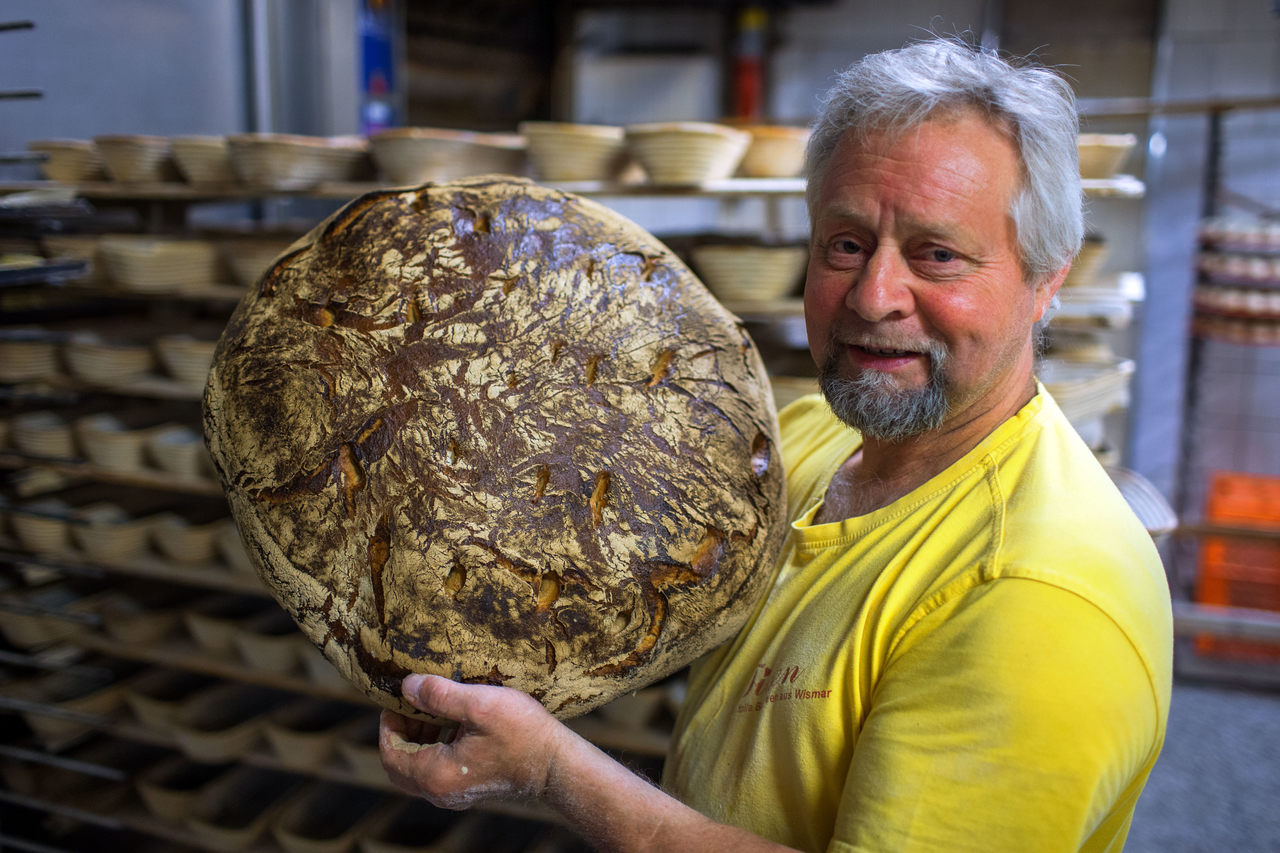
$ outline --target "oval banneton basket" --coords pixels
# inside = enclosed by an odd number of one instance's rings
[[[770,573],[787,525],[775,410],[760,355],[742,327],[665,246],[634,224],[597,203],[517,179],[484,175],[447,184],[370,193],[348,204],[277,261],[239,305],[218,346],[204,399],[206,439],[238,525],[262,577],[307,636],[346,677],[383,707],[422,717],[399,697],[401,678],[414,671],[522,689],[566,719],[665,676],[731,637],[747,618]]]

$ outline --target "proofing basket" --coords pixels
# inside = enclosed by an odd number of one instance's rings
[[[365,173],[368,155],[365,140],[357,137],[326,137],[263,133],[234,135],[227,138],[232,169],[241,183],[258,188],[295,189],[310,187],[322,182],[356,180]]]
[[[186,335],[170,335],[159,338],[156,342],[156,347],[166,372],[180,383],[192,389],[202,390],[206,383],[217,342],[210,340],[202,340]]]
[[[73,183],[99,181],[104,180],[106,176],[104,164],[96,146],[91,140],[69,139],[34,140],[26,145],[27,149],[33,152],[47,155],[48,159],[41,164],[42,173],[48,180]]]
[[[64,347],[64,357],[71,375],[88,382],[101,385],[118,385],[133,382],[151,373],[155,365],[155,359],[150,347],[144,344],[109,342],[87,332],[72,337]]]
[[[247,237],[219,240],[218,243],[224,262],[236,284],[246,287],[252,287],[277,258],[289,248],[293,240],[285,239]]]
[[[139,292],[170,292],[205,287],[219,283],[222,274],[217,247],[211,242],[200,240],[181,240],[125,235],[113,235],[102,238],[100,248],[106,270],[111,280],[122,289]]]
[[[178,170],[187,182],[193,184],[219,184],[234,183],[236,179],[231,164],[228,144],[225,137],[214,135],[175,136],[171,141],[172,154]]]
[[[480,174],[501,174],[520,175],[524,173],[526,156],[524,139],[520,135],[476,132],[438,128],[395,128],[370,136],[369,145],[374,162],[381,177],[390,183],[404,185],[435,181],[445,181]]]
[[[1122,359],[1100,362],[1073,361],[1054,359],[1044,359],[1037,369],[1037,375],[1072,424],[1078,426],[1099,418],[1128,402],[1130,380],[1135,366],[1132,360]]]
[[[547,122],[522,122],[518,129],[527,142],[529,161],[536,176],[545,181],[609,181],[617,179],[627,164],[628,155],[624,128],[616,126]]]
[[[190,428],[182,425],[171,424],[156,428],[151,432],[146,441],[146,455],[150,462],[159,469],[184,479],[199,479],[207,477],[211,464],[201,436]]]
[[[693,247],[691,251],[693,264],[701,279],[718,299],[729,302],[736,301],[767,302],[779,300],[790,294],[795,287],[805,267],[808,254],[804,247],[796,246],[775,247],[754,245],[712,244]]]
[[[625,129],[629,149],[644,168],[651,184],[694,185],[728,178],[734,173],[751,140],[749,133],[714,123],[700,122],[632,124]]]
[[[152,519],[148,517],[134,518],[120,506],[109,502],[99,502],[79,508],[75,511],[76,522],[71,524],[72,537],[78,549],[93,559],[108,562],[125,562],[142,556],[147,550]]]
[[[90,462],[105,469],[116,471],[145,471],[144,448],[151,433],[151,429],[131,429],[110,413],[100,413],[77,419],[73,425],[81,449]]]
[[[160,182],[176,180],[177,174],[172,158],[170,141],[167,137],[140,135],[102,135],[94,137],[96,147],[105,165],[108,176],[113,180],[123,182]]]
[[[739,174],[745,177],[760,178],[789,178],[799,176],[803,169],[805,149],[810,133],[809,128],[774,125],[750,125],[740,128],[750,133],[750,143],[738,167]]]
[[[1080,174],[1083,179],[1108,179],[1114,177],[1136,144],[1137,138],[1132,134],[1079,134],[1078,139],[1078,151]]]
[[[52,411],[27,412],[13,417],[10,424],[11,442],[21,452],[35,456],[65,459],[75,458],[76,454],[75,441],[72,426],[58,414]]]
[[[19,330],[15,329],[0,338],[0,382],[18,382],[55,377],[61,373],[58,355],[58,344],[37,330]]]

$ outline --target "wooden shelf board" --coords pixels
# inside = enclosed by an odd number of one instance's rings
[[[204,496],[223,497],[221,486],[211,480],[184,479],[164,472],[138,471],[124,471],[97,466],[85,460],[73,459],[59,459],[26,455],[11,451],[0,451],[0,469],[12,470],[35,467],[47,468],[69,476],[82,477],[92,481]]]
[[[224,592],[231,592],[267,597],[271,595],[256,577],[233,572],[221,564],[198,564],[183,566],[156,558],[144,557],[118,563],[89,560],[76,553],[56,554],[37,554],[20,549],[12,541],[0,539],[0,560],[43,568],[96,576],[104,574],[118,574]]]

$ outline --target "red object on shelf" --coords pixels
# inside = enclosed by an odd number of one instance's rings
[[[1280,612],[1280,542],[1219,536],[1205,536],[1201,545],[1196,597],[1199,603]],[[1266,530],[1280,530],[1280,478],[1233,472],[1215,472],[1211,477],[1206,507],[1206,521],[1216,524],[1257,527]],[[1228,639],[1202,635],[1195,637],[1197,653],[1226,659],[1272,663],[1280,661],[1280,644]]]

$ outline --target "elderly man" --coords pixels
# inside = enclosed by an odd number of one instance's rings
[[[400,786],[453,809],[496,797],[534,798],[557,810],[592,843],[609,850],[803,849],[808,850],[1113,850],[1122,847],[1135,804],[1163,742],[1170,687],[1171,627],[1166,582],[1151,541],[1034,374],[1034,329],[1048,309],[1081,241],[1081,200],[1075,153],[1077,122],[1070,87],[1048,70],[1018,66],[952,41],[931,41],[866,58],[845,72],[828,96],[808,150],[808,195],[812,232],[805,298],[807,328],[824,395],[798,401],[780,414],[792,525],[768,592],[739,636],[695,665],[666,770],[665,793],[634,776],[514,691],[411,675],[403,692],[417,708],[462,722],[452,742],[419,747],[417,726],[388,712],[382,734],[384,765]]]

